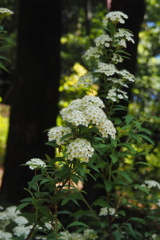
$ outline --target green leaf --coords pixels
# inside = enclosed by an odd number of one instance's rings
[[[151,166],[151,165],[145,162],[143,162],[139,161],[139,162],[134,163],[134,165],[140,164],[141,165]]]
[[[132,122],[132,120],[135,118],[131,115],[127,115],[123,118],[125,118],[125,121],[127,125]]]
[[[104,188],[104,185],[99,183],[98,183],[94,185],[93,188]]]
[[[65,134],[61,139],[62,140],[66,140],[64,139],[69,138],[73,136],[73,134],[71,133],[67,133],[69,134]]]
[[[113,170],[113,174],[115,172],[119,174],[125,178],[128,182],[132,183],[132,182],[131,178],[130,178],[128,173],[123,171],[119,171],[115,170],[114,172]]]
[[[139,222],[143,224],[145,224],[146,223],[144,219],[136,217],[132,217],[128,220],[130,221],[134,221]]]
[[[118,146],[123,147],[125,147],[134,152],[137,152],[135,150],[130,143],[121,143],[119,144],[118,145]]]
[[[34,176],[32,180],[28,183],[29,187],[30,190],[31,188],[35,190],[37,190],[37,182],[41,180],[43,180],[43,175],[41,174]]]
[[[134,184],[134,187],[137,188],[143,192],[147,193],[148,195],[149,193],[149,192],[146,188],[141,186],[142,185],[136,184]]]
[[[121,240],[123,236],[120,230],[118,228],[117,230],[113,232],[113,234],[115,238],[115,240]]]
[[[153,145],[155,145],[153,141],[151,140],[152,139],[147,136],[143,134],[139,134],[140,137],[141,135],[141,137],[149,142]]]
[[[1,63],[3,62],[0,62],[0,68],[4,70],[9,73],[9,72],[6,67]]]
[[[64,199],[63,199],[61,204],[62,206],[66,204],[67,202],[72,201],[78,206],[80,207],[80,206],[78,202],[75,198],[71,197],[69,197],[65,196]],[[72,195],[71,194],[71,196],[72,196]]]
[[[155,116],[152,116],[150,117],[154,119],[158,122],[160,122],[160,118]]]
[[[20,201],[22,202],[32,202],[33,199],[31,198],[25,198]]]
[[[89,161],[87,165],[92,169],[99,173],[99,171],[98,167],[93,165],[92,163],[91,165]]]
[[[126,215],[125,211],[121,210],[116,213],[123,216],[127,216]]]
[[[93,205],[103,207],[110,207],[106,200],[102,199],[103,198],[98,198],[97,200],[93,202]]]
[[[5,61],[11,62],[8,58],[1,56],[0,55],[0,59],[7,60]]]
[[[111,144],[115,147],[117,147],[117,140],[116,139],[112,139],[111,137]]]
[[[28,205],[32,203],[30,203],[26,202],[28,203],[23,203],[19,205],[18,206],[16,210],[20,210],[27,206]]]
[[[115,152],[109,155],[111,157],[112,161],[113,164],[117,162],[118,160],[118,154],[115,150]]]
[[[135,139],[135,141],[136,139],[139,144],[141,141],[140,137],[139,139],[139,134],[131,132],[130,131],[129,136]]]
[[[113,184],[113,182],[106,180],[104,181],[105,185],[105,188],[107,192],[110,192],[112,188]]]
[[[40,206],[39,210],[43,215],[47,216],[51,215],[49,213],[48,207],[46,206]]]
[[[74,221],[74,222],[68,225],[67,228],[75,226],[82,226],[86,228],[88,228],[90,227],[86,224],[82,222],[76,221]]]

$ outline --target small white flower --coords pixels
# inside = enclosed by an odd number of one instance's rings
[[[89,123],[86,118],[83,112],[78,110],[73,110],[71,111],[70,111],[63,115],[62,118],[63,120],[71,123],[76,126],[83,125],[87,127]]]
[[[128,19],[128,16],[122,12],[118,11],[112,11],[114,12],[110,12],[108,13],[103,21],[103,25],[106,26],[107,26],[108,22],[108,20],[112,21],[114,23],[119,23],[124,24],[125,22],[124,18],[125,19]]]
[[[0,231],[0,240],[9,240],[13,239],[13,237],[11,233],[2,231],[1,229]]]
[[[88,106],[84,111],[84,113],[86,117],[87,120],[91,123],[96,125],[100,125],[99,124],[107,119],[107,117],[103,110],[99,107],[95,106]]]
[[[131,82],[134,82],[135,80],[135,78],[133,74],[132,74],[128,71],[124,69],[124,70],[117,71],[117,73],[121,75],[123,79],[127,80]]]
[[[90,47],[85,53],[83,56],[83,58],[85,58],[87,60],[91,58],[92,57],[97,59],[98,58],[103,55],[103,52],[101,48],[99,47]]]
[[[0,18],[2,14],[2,16],[5,15],[3,16],[8,16],[13,14],[13,12],[7,8],[0,8]]]
[[[111,137],[111,138],[115,139],[116,130],[113,124],[110,120],[106,119],[106,120],[102,122],[98,125],[96,126],[101,134],[103,138],[104,136],[104,138],[108,137],[109,134]]]
[[[159,187],[157,188],[160,189],[160,185],[157,181],[153,180],[147,180],[143,182],[145,183],[145,185],[149,188],[155,187]],[[143,186],[144,186],[144,185],[143,184]]]
[[[153,234],[152,237],[152,239],[155,239],[157,236],[157,234]]]
[[[98,237],[94,230],[92,229],[85,229],[84,232],[84,239],[89,239],[94,240],[98,238]]]
[[[157,205],[160,207],[160,199],[158,199]]]
[[[115,68],[114,64],[108,64],[101,62],[98,63],[98,69],[94,72],[99,72],[105,74],[107,76],[111,76],[115,74],[115,72],[116,74],[118,70]]]
[[[16,226],[13,230],[14,235],[19,237],[22,236],[27,237],[27,236],[32,228],[32,225],[28,226],[22,226],[24,225],[20,226]]]
[[[115,213],[115,209],[114,208],[110,208],[104,207],[100,209],[99,217],[100,216],[114,215]],[[116,214],[116,216],[117,216],[117,215]]]
[[[78,87],[80,85],[82,85],[86,88],[92,85],[93,85],[94,81],[97,81],[95,80],[97,79],[94,80],[93,77],[93,75],[92,74],[88,72],[88,73],[80,77],[77,83]]]
[[[48,133],[48,140],[51,141],[55,140],[57,145],[59,145],[64,144],[67,139],[70,139],[68,138],[67,138],[63,140],[62,141],[62,137],[69,133],[71,133],[71,128],[68,127],[58,126],[57,127],[51,128]]]
[[[127,30],[123,29],[118,29],[115,35],[114,34],[114,38],[117,38],[117,42],[120,40],[124,39],[125,40],[129,41],[133,43],[135,43],[133,38],[133,34]]]
[[[17,216],[14,220],[15,223],[20,226],[24,225],[28,223],[28,220],[23,216]]]
[[[39,168],[45,168],[46,167],[46,163],[40,159],[38,158],[33,158],[25,163],[27,164],[25,165],[29,165],[29,168],[32,170]]]
[[[99,98],[100,97],[87,95],[83,97],[82,100],[82,108],[85,109],[85,108],[90,106],[94,106],[98,107],[103,108],[105,107],[103,101]]]
[[[112,40],[109,35],[105,34],[103,34],[101,35],[94,40],[97,47],[103,45],[101,46],[109,47],[110,45],[110,43]]]
[[[77,138],[77,139],[73,141],[66,147],[67,151],[66,152],[68,155],[68,159],[72,161],[74,158],[78,158],[83,162],[88,162],[90,157],[92,157],[92,156],[94,152],[94,148],[92,148],[91,143],[85,139]]]
[[[75,99],[77,100],[73,100],[68,106],[69,107],[64,108],[60,111],[60,115],[61,115],[63,119],[63,115],[64,117],[66,113],[67,114],[74,110],[78,110],[81,111],[82,109],[82,100],[80,99]]]
[[[121,55],[114,53],[112,58],[111,59],[112,62],[116,64],[123,61],[123,57],[122,59]]]

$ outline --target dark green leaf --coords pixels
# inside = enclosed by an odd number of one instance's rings
[[[86,228],[89,228],[89,226],[82,222],[76,221],[74,221],[74,222],[68,225],[67,228],[75,226],[82,226]]]

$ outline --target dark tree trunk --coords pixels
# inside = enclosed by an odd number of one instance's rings
[[[1,190],[1,199],[2,203],[6,202],[10,204],[17,204],[26,194],[23,188],[27,186],[27,182],[31,179],[33,172],[25,166],[19,166],[32,158],[40,158],[44,159],[46,153],[53,156],[53,149],[45,146],[45,142],[47,141],[47,134],[45,130],[55,125],[55,122],[58,110],[57,104],[58,100],[58,92],[60,69],[60,40],[61,18],[61,1],[39,0],[21,0],[19,3],[19,15],[18,38],[17,61],[17,70],[13,86],[10,125],[8,138],[6,155],[4,165],[5,170]]]

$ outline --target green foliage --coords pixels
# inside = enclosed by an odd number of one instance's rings
[[[124,111],[124,107],[118,104],[122,98],[127,100],[127,94],[124,89],[130,81],[134,80],[133,75],[126,71],[117,69],[116,65],[121,63],[126,55],[124,49],[126,40],[132,41],[132,34],[126,30],[117,29],[117,22],[126,18],[126,14],[120,13],[113,19],[108,15],[103,23],[107,32],[95,40],[96,46],[88,50],[84,55],[86,61],[91,59],[94,63],[89,76],[87,71],[79,65],[74,65],[84,71],[83,79],[76,71],[79,79],[86,87],[86,93],[90,93],[95,85],[100,86],[101,91],[100,95],[103,101],[97,96],[87,95],[83,98],[74,100],[65,108],[60,113],[63,125],[49,130],[48,135],[49,145],[59,151],[59,156],[52,159],[48,158],[44,162],[40,159],[32,159],[25,164],[35,171],[35,175],[32,180],[28,183],[28,189],[29,197],[21,201],[17,209],[29,208],[31,212],[28,222],[33,225],[26,239],[29,239],[39,234],[39,227],[43,227],[45,222],[49,222],[52,227],[49,231],[45,231],[45,239],[84,239],[100,239],[119,240],[130,239],[149,240],[154,238],[154,234],[159,234],[156,226],[159,225],[159,196],[155,192],[153,188],[160,189],[160,184],[153,180],[145,180],[136,173],[150,168],[150,164],[146,160],[146,156],[154,144],[151,131],[145,126],[148,119],[145,118],[141,121],[131,114],[127,114],[123,119],[113,117],[116,111]],[[98,195],[91,203],[87,201],[87,190],[85,193],[85,187],[89,182],[91,177],[93,180],[93,191],[97,189],[100,190]],[[60,88],[69,90],[67,81],[73,80],[75,76],[71,74],[64,85]],[[69,216],[70,220],[65,227],[62,225],[67,223],[63,219]],[[94,77],[87,81],[90,75]],[[159,121],[159,117],[154,120]],[[120,35],[118,31],[122,31]]]
[[[2,165],[3,157],[6,145],[6,141],[8,130],[8,117],[4,117],[0,115],[0,162]]]

